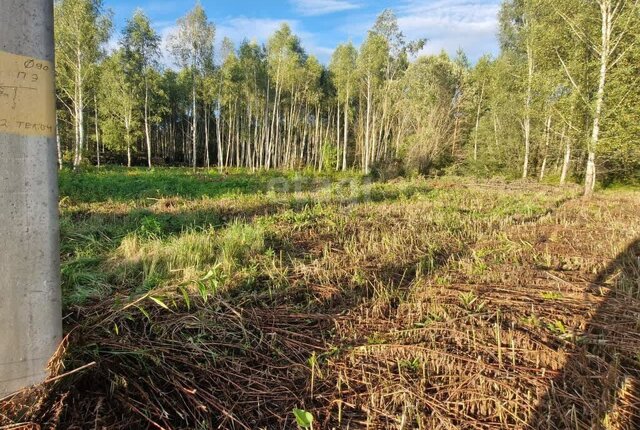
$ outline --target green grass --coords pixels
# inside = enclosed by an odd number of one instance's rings
[[[153,169],[110,167],[101,169],[91,168],[78,172],[66,169],[60,173],[60,195],[62,200],[69,199],[75,202],[117,202],[175,197],[181,197],[190,199],[218,197],[228,195],[241,195],[270,192],[284,192],[288,189],[312,190],[324,186],[324,181],[335,181],[341,178],[355,178],[359,175],[308,171],[297,172],[291,171],[261,171],[253,174],[241,169],[229,169],[222,173],[215,170],[199,170],[195,172],[185,168],[157,168]]]
[[[604,190],[609,192],[632,191],[636,191],[640,190],[640,178],[635,179],[630,179],[625,182],[614,182],[605,186]]]
[[[458,187],[465,179],[449,177],[433,183],[420,178],[389,183],[373,183],[356,173],[320,174],[310,171],[299,173],[273,171],[254,173],[235,169],[222,175],[216,171],[192,171],[188,169],[140,169],[108,168],[78,172],[65,171],[60,175],[63,278],[64,301],[67,306],[80,305],[118,293],[134,295],[165,287],[195,283],[213,271],[218,281],[217,289],[272,291],[292,284],[286,274],[323,257],[328,268],[336,264],[321,243],[299,242],[310,232],[323,235],[326,242],[335,242],[357,265],[371,254],[392,278],[407,270],[417,276],[427,274],[436,267],[438,256],[447,252],[445,242],[468,240],[482,229],[473,226],[505,222],[543,215],[558,199],[543,189],[526,196],[516,193],[501,193],[487,200],[483,193]],[[372,276],[354,266],[349,278],[355,286],[366,287]],[[406,231],[388,230],[386,219],[395,212]],[[450,237],[440,244],[433,242],[431,235],[440,229]],[[420,258],[411,255],[422,242],[424,246]],[[423,220],[411,227],[408,217],[415,217]],[[416,205],[426,208],[428,213],[415,212]]]
[[[108,168],[87,170],[81,172],[63,171],[60,176],[63,281],[64,301],[67,306],[84,304],[88,301],[104,298],[116,292],[136,294],[173,284],[200,279],[213,269],[221,268],[226,278],[255,270],[257,255],[265,255],[265,231],[258,223],[246,223],[263,214],[288,210],[305,211],[315,204],[316,196],[322,194],[327,201],[338,197],[340,190],[346,189],[345,181],[351,181],[359,188],[363,183],[363,176],[356,174],[320,174],[310,171],[299,173],[274,171],[253,173],[247,171],[235,170],[221,174],[216,171],[194,172],[189,169],[138,169]],[[349,194],[341,203],[348,204],[347,197],[364,198],[358,192],[352,193],[349,187]]]

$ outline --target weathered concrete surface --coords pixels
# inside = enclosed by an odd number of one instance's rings
[[[57,347],[62,334],[59,269],[59,226],[58,221],[56,152],[55,139],[48,137],[27,137],[3,133],[0,128],[0,396],[41,381],[47,377],[46,365]],[[53,0],[0,0],[0,51],[32,57],[53,62]]]

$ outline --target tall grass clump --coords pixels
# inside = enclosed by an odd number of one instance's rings
[[[61,268],[61,275],[63,295],[63,299],[65,306],[78,305],[92,299],[99,299],[104,297],[110,293],[111,289],[106,274],[99,270],[100,259],[96,258],[85,257],[80,258],[64,263]]]
[[[226,228],[217,231],[214,227],[200,228],[188,228],[178,235],[162,238],[137,231],[126,236],[115,253],[113,261],[125,273],[142,283],[142,288],[146,290],[173,282],[189,281],[201,278],[204,274],[222,267],[224,275],[229,275],[235,270],[239,270],[244,265],[250,263],[251,258],[261,253],[264,249],[264,230],[260,227],[235,222]]]
[[[232,224],[219,235],[217,241],[217,247],[220,253],[219,260],[225,269],[232,270],[236,265],[246,263],[250,257],[263,252],[265,246],[264,235],[264,229],[260,226],[241,223],[236,222]]]

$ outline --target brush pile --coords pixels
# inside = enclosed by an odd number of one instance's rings
[[[309,378],[306,362],[310,353],[322,347],[322,338],[317,335],[326,331],[328,320],[320,315],[293,314],[284,308],[233,307],[220,299],[211,298],[205,303],[192,298],[187,302],[168,304],[156,297],[118,311],[115,303],[103,303],[84,309],[75,317],[82,321],[69,335],[64,356],[65,369],[58,369],[60,373],[88,363],[97,363],[87,369],[15,398],[12,403],[5,403],[4,415],[32,417],[46,428],[94,428],[127,429],[152,427],[161,428],[232,428],[253,429],[276,423],[284,427],[291,418],[280,413],[303,405],[301,397],[306,392]],[[46,396],[34,406],[33,396]]]

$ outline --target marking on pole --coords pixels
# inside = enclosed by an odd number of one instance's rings
[[[0,133],[15,134],[25,136],[34,136],[55,137],[55,122],[56,118],[55,105],[55,88],[54,67],[51,62],[0,51]]]

